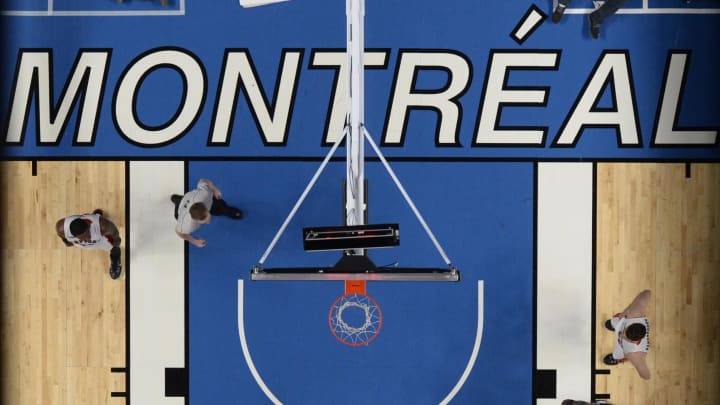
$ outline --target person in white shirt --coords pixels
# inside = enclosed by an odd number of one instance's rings
[[[206,243],[205,239],[192,237],[192,234],[202,225],[210,223],[212,216],[215,215],[226,216],[232,219],[238,220],[243,218],[243,213],[240,209],[230,206],[223,200],[221,191],[208,179],[200,179],[197,184],[197,187],[183,196],[177,195],[172,195],[171,200],[175,205],[175,216],[177,223],[175,231],[178,236],[198,247],[204,247]]]
[[[61,219],[56,222],[56,233],[68,247],[75,246],[84,249],[92,250],[99,249],[109,251],[111,264],[110,263],[109,274],[112,279],[116,279],[120,277],[122,271],[120,246],[121,240],[118,229],[113,222],[106,218],[102,210],[96,209],[92,214],[72,215]]]
[[[609,330],[615,332],[616,344],[613,353],[607,355],[603,358],[603,362],[607,365],[617,365],[619,362],[628,361],[634,366],[641,378],[646,379],[650,379],[651,375],[650,371],[646,363],[646,359],[649,348],[649,323],[648,319],[644,314],[649,302],[651,295],[650,290],[645,290],[639,294],[633,301],[624,311],[617,314],[611,319],[606,321],[604,325]]]

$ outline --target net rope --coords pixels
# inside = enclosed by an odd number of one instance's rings
[[[331,309],[330,318],[330,325],[336,337],[343,342],[350,345],[355,345],[368,344],[379,332],[382,322],[382,315],[379,308],[372,298],[366,295],[356,294],[344,295],[335,303]],[[343,313],[348,310],[359,309],[364,317],[363,322],[355,325],[349,324],[343,317]]]

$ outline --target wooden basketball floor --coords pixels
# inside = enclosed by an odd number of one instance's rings
[[[34,176],[31,162],[1,162],[3,219],[0,335],[2,363],[0,403],[18,405],[125,404],[125,398],[111,396],[111,392],[125,392],[125,374],[110,370],[125,367],[125,279],[112,281],[107,274],[108,254],[65,247],[54,233],[54,222],[64,216],[102,208],[125,235],[125,162],[38,162]],[[720,282],[720,164],[692,164],[687,171],[685,164],[607,164],[597,164],[597,227],[596,368],[605,369],[600,358],[613,349],[612,334],[601,327],[603,320],[625,307],[639,291],[648,288],[654,292],[648,312],[651,322],[651,351],[647,359],[653,376],[648,382],[640,379],[629,364],[613,368],[611,374],[596,376],[596,391],[611,393],[613,404],[720,404]]]

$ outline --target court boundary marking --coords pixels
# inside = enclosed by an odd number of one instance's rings
[[[185,7],[185,0],[179,0],[179,6],[177,10],[151,10],[137,11],[129,10],[125,11],[119,10],[63,10],[57,11],[52,8],[53,0],[48,0],[48,10],[6,10],[0,11],[0,15],[5,16],[27,17],[70,16],[106,16],[110,17],[115,16],[183,16],[186,14]],[[684,8],[653,8],[648,6],[648,0],[643,0],[643,6],[640,8],[621,8],[616,14],[635,14],[640,15],[645,14],[649,15],[662,14],[675,14],[679,15],[684,14],[694,15],[701,14],[720,14],[720,8],[694,8],[690,7]],[[572,8],[568,7],[565,12],[567,14],[588,14],[596,10],[595,8]]]
[[[649,15],[664,14],[671,14],[678,15],[687,14],[691,15],[704,14],[720,14],[720,8],[716,9],[710,8],[621,8],[615,14],[630,14],[641,15],[645,14]],[[565,11],[565,14],[589,14],[596,10],[595,8],[572,8],[568,7]]]
[[[649,0],[642,0],[642,7],[638,8],[622,8],[617,11],[617,14],[698,14],[716,14],[720,13],[720,8],[697,8],[687,7],[679,8],[675,7],[671,8],[653,7],[655,8],[649,6]],[[565,11],[566,14],[588,14],[596,10],[599,6],[598,7],[590,8],[572,8],[568,7]],[[593,0],[593,4],[604,3],[604,1],[597,1]],[[553,1],[553,10],[557,5],[557,0]]]
[[[49,0],[47,10],[4,10],[0,11],[0,16],[33,17],[49,17],[56,16],[60,17],[77,16],[85,16],[94,17],[105,16],[109,17],[116,16],[183,16],[186,14],[185,7],[185,0],[178,0],[178,9],[166,10],[58,10],[53,10],[53,0]]]

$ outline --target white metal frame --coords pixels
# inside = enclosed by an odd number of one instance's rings
[[[407,193],[380,150],[364,126],[364,30],[365,0],[346,0],[346,13],[347,23],[346,28],[348,77],[348,84],[346,125],[342,135],[336,141],[317,170],[264,253],[253,269],[250,277],[254,280],[304,280],[329,279],[330,274],[321,272],[313,276],[297,272],[289,274],[272,274],[263,273],[263,265],[275,245],[340,144],[346,137],[346,204],[345,209],[346,225],[364,225],[367,208],[365,200],[364,147],[363,137],[367,139],[420,223],[449,268],[439,273],[435,271],[406,273],[398,273],[394,276],[378,278],[377,273],[366,274],[342,275],[344,279],[359,279],[459,281],[459,274]],[[364,255],[364,249],[354,249],[350,252],[355,255]]]

